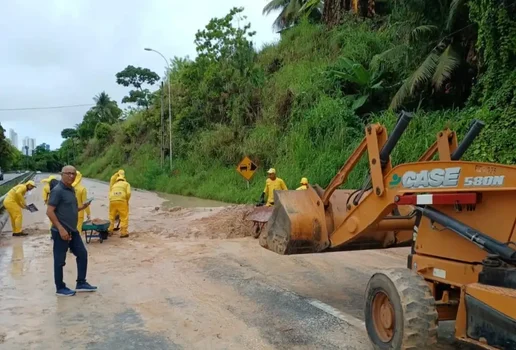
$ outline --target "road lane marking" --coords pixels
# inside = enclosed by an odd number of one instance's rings
[[[317,299],[305,297],[298,294],[294,292],[278,286],[274,287],[272,286],[268,286],[272,289],[280,289],[286,294],[290,295],[295,298],[306,301],[311,305],[326,313],[339,319],[343,321],[349,325],[365,331],[365,322],[355,317],[345,313]]]
[[[307,299],[308,303],[317,308],[355,327],[363,329],[365,328],[365,323],[359,319],[352,316],[344,313],[335,308],[316,299]]]
[[[282,291],[285,294],[295,298],[299,300],[303,300],[307,302],[311,305],[322,311],[343,321],[349,325],[361,330],[365,330],[365,322],[355,317],[345,313],[317,299],[302,296],[292,291],[280,286],[273,286],[265,283],[270,289]]]

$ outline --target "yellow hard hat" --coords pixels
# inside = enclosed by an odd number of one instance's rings
[[[34,187],[37,187],[34,181],[30,180],[25,183],[26,186],[30,185]]]
[[[271,168],[266,172],[269,174],[275,174],[276,172],[277,171],[273,168]]]
[[[305,177],[303,177],[300,182],[300,184],[307,185],[308,183],[308,179]]]

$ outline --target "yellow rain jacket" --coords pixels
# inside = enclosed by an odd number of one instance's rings
[[[288,190],[288,189],[285,183],[281,178],[278,177],[277,176],[275,180],[268,179],[266,180],[266,184],[263,192],[265,193],[267,197],[267,201],[266,206],[272,206],[274,203],[274,196],[273,194],[274,190]]]
[[[26,205],[24,197],[27,191],[27,185],[31,184],[31,185],[35,186],[34,182],[30,180],[24,184],[17,185],[10,190],[6,196],[4,200],[4,207],[8,212],[10,217],[12,228],[13,234],[20,233],[22,232],[22,218],[23,220],[22,210]]]
[[[118,176],[110,191],[109,196],[109,214],[110,226],[108,229],[109,232],[113,232],[115,220],[116,216],[119,215],[120,223],[120,237],[128,237],[129,208],[129,202],[131,195],[131,185],[127,182],[123,176]]]
[[[80,207],[86,202],[87,198],[87,189],[83,186],[81,182],[82,178],[82,174],[77,170],[77,175],[75,180],[72,185],[74,189],[77,200],[78,206]],[[91,210],[89,206],[83,210],[79,211],[78,216],[78,223],[77,230],[82,233],[82,225],[84,221],[85,211],[88,218],[91,214]]]
[[[42,196],[45,204],[47,204],[49,198],[50,190],[50,184],[49,184],[51,180],[55,179],[57,178],[53,175],[52,175],[47,178],[42,180],[41,182],[46,184],[43,187],[42,192]]]
[[[117,180],[118,177],[121,176],[125,178],[125,171],[122,169],[121,169],[116,172],[116,173],[111,176],[110,181],[110,185],[109,189],[111,190],[113,186]]]

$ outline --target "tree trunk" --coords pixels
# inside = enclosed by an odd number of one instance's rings
[[[340,24],[342,17],[347,5],[349,6],[349,0],[327,0],[324,2],[323,15],[323,21],[328,27],[332,27]]]
[[[354,13],[363,17],[373,17],[375,14],[375,0],[327,0],[324,2],[323,15],[323,20],[326,25],[331,28],[332,27],[340,24],[341,23],[344,12],[348,11],[352,11]]]
[[[374,17],[376,13],[375,10],[375,0],[368,0],[368,7],[367,16],[370,17]]]

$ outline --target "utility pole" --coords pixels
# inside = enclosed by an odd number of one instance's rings
[[[166,64],[167,77],[168,85],[168,103],[169,125],[169,150],[170,170],[172,170],[172,119],[171,106],[171,102],[172,94],[171,96],[170,77],[170,64],[163,54],[153,49],[149,48],[143,48],[145,49],[143,50],[156,52],[158,54],[165,60]]]
[[[164,89],[163,80],[161,83],[161,94],[160,92],[161,98],[161,110],[160,115],[161,119],[160,130],[161,142],[160,147],[161,163],[161,167],[163,170],[164,162],[164,127],[163,129],[164,124],[164,120],[163,101],[164,94],[163,87]]]

